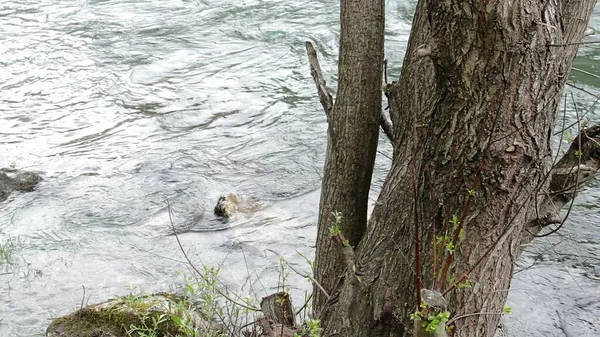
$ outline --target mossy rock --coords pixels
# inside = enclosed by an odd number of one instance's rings
[[[192,309],[189,303],[182,297],[165,293],[150,295],[117,297],[102,303],[86,306],[68,315],[54,319],[46,331],[46,337],[132,337],[150,335],[160,337],[192,336],[193,331],[208,331],[212,325],[198,312]]]
[[[33,191],[35,187],[42,179],[38,174],[31,172],[23,171],[19,171],[12,169],[1,168],[0,171],[0,202],[6,200],[11,193],[11,192],[15,190],[28,192]],[[11,175],[6,174],[11,172]]]

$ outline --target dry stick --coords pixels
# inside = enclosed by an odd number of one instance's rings
[[[600,75],[597,75],[581,69],[574,67],[572,67],[572,70],[588,75],[598,79],[600,79]]]
[[[311,74],[314,80],[321,103],[325,111],[326,115],[329,120],[333,106],[333,99],[331,95],[328,91],[326,86],[326,82],[323,77],[317,55],[316,51],[313,46],[311,42],[307,41],[305,43],[310,66]]]
[[[241,326],[237,331],[241,333],[244,328],[249,327],[249,326],[257,323],[259,321],[255,320],[253,321]],[[257,329],[255,328],[254,328],[255,330]]]
[[[306,299],[303,305],[295,314],[295,315],[299,315],[299,313],[303,311],[307,306],[309,302],[312,298],[312,292]],[[306,292],[305,295],[306,297]],[[305,316],[306,318],[306,313]]]
[[[380,111],[380,124],[382,129],[389,140],[392,144],[394,143],[393,138],[393,127],[390,120],[388,120],[385,114],[383,108]],[[384,59],[383,63],[384,69],[384,80],[383,91],[385,95],[388,99],[388,108],[390,108],[389,97],[387,92],[389,84],[388,85],[387,68],[388,60]]]
[[[497,312],[498,313],[492,312],[478,312],[480,313],[475,313],[465,314],[454,317],[447,322],[446,323],[447,326],[451,325],[451,324],[460,319],[473,316],[484,315],[502,315],[505,313]]]
[[[558,161],[558,159],[562,145],[563,138],[564,136],[564,132],[561,132],[560,135],[558,148],[552,165],[554,167]],[[565,92],[565,95],[563,107],[563,114],[562,129],[564,130],[565,125],[566,121],[567,99],[566,101],[567,96]]]
[[[432,245],[433,249],[433,275],[431,289],[435,289],[436,283],[435,284],[436,279],[437,267],[437,248],[436,239],[437,235],[436,230],[436,226],[434,222],[433,229]],[[443,219],[443,214],[442,217]]]
[[[320,101],[325,111],[328,122],[329,122],[333,108],[333,98],[327,89],[326,82],[323,77],[317,54],[311,42],[306,41],[305,44],[309,61],[311,75],[315,83]],[[386,117],[382,109],[380,115],[380,124],[384,132],[390,141],[393,142],[393,128],[390,121]],[[387,70],[387,60],[384,60],[384,64]],[[387,74],[386,76],[386,83],[387,81]]]
[[[560,47],[576,45],[581,45],[596,44],[600,43],[600,41],[590,41],[586,42],[577,42],[562,44],[547,44],[547,46],[552,47]]]
[[[231,331],[235,328],[234,327],[230,327],[229,325],[221,313],[217,309],[217,303],[213,303],[211,310],[216,314],[218,318],[226,327],[229,332],[233,335],[234,331]],[[215,277],[219,273],[225,262],[232,250],[230,250],[219,264],[217,270],[216,268]],[[229,314],[229,307],[225,306],[228,316]],[[215,289],[218,293],[218,287],[217,289],[215,285]],[[227,287],[225,284],[225,286],[227,292]],[[216,281],[220,281],[217,278]],[[235,304],[237,303],[235,302],[231,302]]]
[[[390,120],[389,121],[385,115],[383,108],[382,110],[381,108],[380,124],[382,129],[387,137],[392,144],[393,142],[393,127]]]
[[[584,88],[578,86],[572,83],[568,83],[567,81],[566,85],[579,90],[596,98],[600,97],[599,96],[598,94],[595,94],[591,92]]]
[[[411,270],[416,277],[416,271],[412,268],[412,264],[404,253],[403,253],[401,248],[399,244],[392,238],[391,239],[393,244],[394,242],[395,247],[400,254],[401,254],[404,259],[404,260]]]
[[[388,61],[386,57],[383,62],[384,70],[384,84],[388,85],[387,70]]]
[[[588,113],[592,111],[592,110],[595,106],[600,100],[600,95],[598,96],[594,96],[596,99],[594,101],[590,106],[587,111],[582,114],[581,113],[581,118],[585,117],[587,114]],[[570,124],[561,130],[554,133],[553,135],[557,135],[562,132],[563,132],[579,123],[580,122],[579,120],[575,122]]]
[[[83,291],[81,303],[80,307],[80,311],[83,307],[85,298],[85,294],[86,290],[84,285],[82,284]]]
[[[433,265],[434,277],[433,277],[431,289],[435,289],[436,285],[436,281],[438,269],[437,246],[446,247],[446,239],[448,235],[448,231],[447,227],[450,227],[447,221],[443,220],[442,226],[447,228],[443,230],[443,237],[442,235],[443,240],[441,241],[441,245],[437,243],[437,233],[435,225],[433,227],[433,239],[432,237],[433,245],[433,249],[434,261]],[[448,206],[447,209],[452,210],[454,207],[454,197],[452,197]],[[440,253],[440,261],[438,262],[443,262],[443,249]],[[445,219],[443,213],[442,215],[442,219]]]
[[[249,283],[250,293],[251,291],[253,295],[256,296],[256,292],[255,292],[251,278],[250,272],[246,257],[245,251],[242,245],[240,245],[244,261],[244,263],[246,267],[247,274],[247,278]]]
[[[184,256],[189,265],[205,282],[209,282],[208,280],[199,270],[193,263],[184,249],[176,231],[172,218],[170,203],[166,197],[165,199],[167,203],[168,211],[169,218],[172,229],[180,250]],[[217,287],[214,289],[222,296],[226,299],[235,304],[243,308],[254,311],[261,311],[261,308],[255,308],[236,301],[231,298]]]
[[[253,270],[255,273],[257,277],[257,279],[263,289],[265,296],[268,295],[268,292],[267,292],[265,287],[257,273],[255,268],[253,268]],[[244,262],[246,266],[246,268],[248,272],[248,278],[251,279],[251,277],[249,271],[249,267],[248,265],[246,256],[245,251],[242,246],[242,251],[244,259]],[[250,284],[250,286],[253,290],[253,286],[251,281]],[[254,295],[256,296],[256,292]]]

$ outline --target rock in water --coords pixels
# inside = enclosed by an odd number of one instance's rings
[[[135,296],[131,295],[112,299],[105,302],[84,307],[71,314],[54,319],[46,331],[46,337],[103,337],[146,336],[184,336],[193,335],[194,331],[201,334],[223,329],[215,324],[211,324],[182,297],[173,294],[159,293],[159,294]]]
[[[31,172],[24,171],[20,172],[14,170],[6,169],[0,169],[0,202],[6,200],[11,193],[11,192],[15,190],[20,191],[32,191],[35,187],[42,179],[38,174]],[[6,172],[12,173],[13,172],[17,172],[9,176]]]

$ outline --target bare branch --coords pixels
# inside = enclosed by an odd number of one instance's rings
[[[600,41],[589,41],[585,42],[578,42],[562,44],[547,44],[547,46],[552,47],[560,47],[574,45],[585,45],[596,44],[600,43]]]
[[[393,127],[390,120],[388,119],[382,109],[381,114],[381,127],[385,134],[392,144],[394,144],[393,137]]]
[[[326,82],[323,77],[317,55],[316,51],[313,46],[311,42],[307,41],[305,43],[311,71],[311,74],[314,80],[321,103],[325,111],[327,117],[329,120],[333,107],[333,99],[326,86]]]
[[[566,85],[579,90],[594,97],[594,98],[598,98],[600,95],[596,94],[593,93],[588,90],[585,89],[585,88],[578,86],[571,82],[567,82]]]
[[[386,116],[383,109],[381,111],[380,122],[382,129],[392,144],[394,144],[393,137],[393,126],[390,120]],[[389,92],[396,82],[387,83],[387,74],[386,76],[386,82],[382,86],[382,90],[384,94],[388,100],[388,109],[390,105],[390,99]],[[384,64],[387,72],[387,60],[385,60]]]
[[[531,218],[527,221],[525,228],[529,233],[523,234],[525,240],[538,233],[543,227],[553,224],[559,224],[563,222],[558,212],[567,204],[576,197],[579,191],[592,180],[597,173],[600,167],[600,125],[594,125],[583,130],[572,143],[570,147],[564,155],[552,169],[550,173],[550,182],[549,189],[542,198],[541,202],[537,205],[537,210],[530,211]]]

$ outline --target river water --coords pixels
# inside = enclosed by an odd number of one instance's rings
[[[221,276],[231,285],[260,298],[277,287],[279,256],[265,249],[272,249],[301,270],[309,269],[300,254],[313,255],[321,174],[326,142],[326,122],[309,72],[303,42],[314,40],[328,84],[335,88],[339,1],[263,0],[87,0],[11,0],[0,3],[0,167],[13,167],[39,172],[45,179],[33,193],[15,193],[0,205],[0,243],[14,246],[13,257],[0,269],[0,336],[41,336],[52,317],[74,311],[83,301],[93,303],[141,289],[147,292],[173,289],[181,283],[175,272],[188,270],[171,229],[167,208],[167,199],[173,212],[173,223],[185,248],[198,264],[223,265]],[[594,183],[578,200],[562,233],[536,241],[525,253],[508,298],[514,314],[504,319],[502,336],[599,336],[600,292],[600,240],[598,202],[600,186]],[[387,1],[386,55],[390,60],[392,76],[397,76],[408,38],[415,1]],[[227,191],[249,196],[262,203],[262,208],[251,214],[243,214],[225,225],[211,213],[218,196]],[[374,179],[374,199],[389,165],[390,149],[383,138]],[[598,74],[598,47],[583,47],[576,66]],[[600,79],[574,72],[573,81],[596,93],[600,87]],[[286,282],[299,292],[309,289],[305,280],[291,271]],[[578,91],[573,91],[581,111],[590,106],[594,99]],[[567,120],[575,120],[574,108],[568,108]],[[591,120],[598,116],[593,110],[586,116]],[[600,29],[599,19],[590,24]]]

